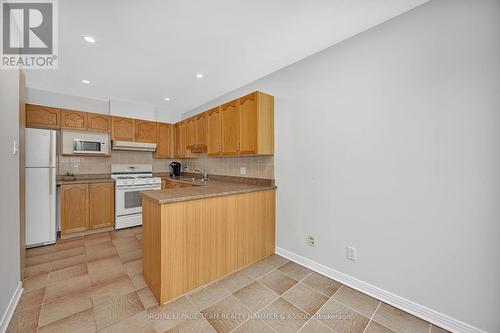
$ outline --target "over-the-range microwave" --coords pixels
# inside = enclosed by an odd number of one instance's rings
[[[92,141],[81,139],[74,139],[73,146],[73,153],[78,154],[82,153],[95,154],[95,153],[102,154],[107,154],[107,143],[102,141]]]
[[[107,133],[82,132],[76,131],[70,131],[64,130],[62,133],[62,154],[76,154],[80,155],[91,154],[96,154],[109,155],[109,134]]]

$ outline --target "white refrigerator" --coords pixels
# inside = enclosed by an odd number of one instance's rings
[[[56,130],[51,130],[27,128],[25,134],[25,216],[26,220],[25,229],[25,239],[26,247],[32,247],[47,244],[55,243],[57,234],[56,225],[56,136]]]

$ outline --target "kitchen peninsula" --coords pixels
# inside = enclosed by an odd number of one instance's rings
[[[253,183],[211,179],[206,184],[155,191],[146,191],[142,193],[143,220],[144,268],[143,275],[158,301],[164,303],[196,288],[227,275],[274,253],[275,247],[275,195],[276,187],[271,183]]]

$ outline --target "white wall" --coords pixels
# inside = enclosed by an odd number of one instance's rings
[[[26,88],[26,103],[43,105],[76,110],[121,116],[171,123],[175,123],[181,119],[179,114],[166,109],[144,104],[133,102],[117,100],[101,100],[52,92],[33,88]]]
[[[20,282],[20,265],[19,202],[19,154],[13,155],[13,149],[14,141],[18,142],[19,138],[19,73],[15,70],[0,70],[0,146],[1,170],[2,176],[0,182],[0,285],[0,332],[6,323],[4,316]]]
[[[63,108],[96,113],[109,114],[109,101],[105,100],[100,100],[77,96],[68,95],[31,88],[26,88],[26,103],[34,104],[38,104],[60,108]]]
[[[158,106],[155,110],[155,119],[160,122],[173,123],[175,123],[181,120],[181,114],[178,113],[164,108],[158,108]]]
[[[277,246],[474,326],[490,332],[500,332],[500,241],[500,2],[493,0],[434,0],[416,9],[207,104],[185,115],[196,113],[254,90],[261,90],[276,96],[276,181],[278,186],[277,213],[278,219]],[[356,246],[359,259],[355,263],[345,259],[347,245]],[[316,237],[316,248],[308,247],[305,240],[308,233]]]
[[[149,120],[155,120],[156,110],[154,106],[125,101],[111,99],[110,102],[110,113],[111,115],[142,119]]]

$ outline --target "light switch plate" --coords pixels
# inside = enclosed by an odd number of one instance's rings
[[[357,257],[356,248],[349,246],[347,248],[347,259],[354,261],[358,258]]]

